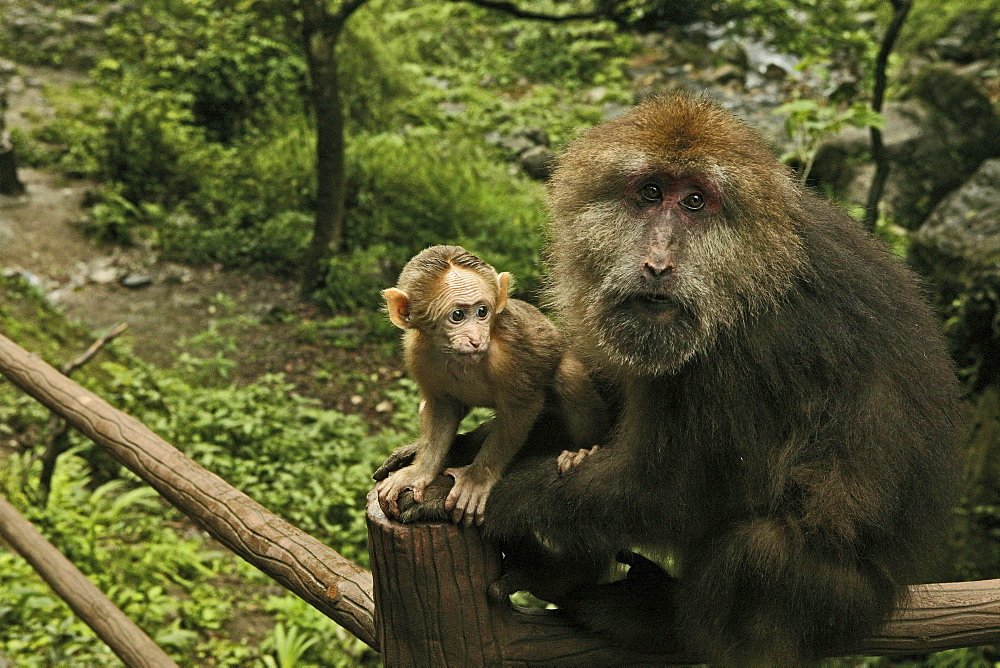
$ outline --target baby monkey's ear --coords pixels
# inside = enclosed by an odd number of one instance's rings
[[[407,329],[411,327],[410,318],[410,300],[408,294],[396,288],[390,288],[383,291],[382,294],[385,300],[389,318],[394,325],[402,329]]]
[[[511,278],[509,272],[500,272],[497,277],[497,285],[498,289],[497,302],[495,306],[495,312],[499,313],[503,311],[507,304]]]

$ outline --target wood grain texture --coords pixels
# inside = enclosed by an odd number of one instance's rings
[[[487,588],[500,575],[500,549],[482,540],[478,530],[445,523],[401,525],[385,516],[373,491],[368,497],[367,520],[375,586],[376,614],[384,661],[387,666],[437,665],[446,666],[485,665],[526,666],[611,666],[703,663],[702,658],[680,650],[667,654],[644,653],[635,648],[617,647],[574,626],[556,611],[518,609],[512,606],[491,606],[486,603]],[[843,654],[883,655],[920,653],[1000,642],[1000,580],[913,586],[908,600],[878,636],[865,640],[858,648],[845,648]]]
[[[134,418],[120,411],[49,366],[39,356],[27,352],[0,334],[0,373],[111,453],[117,459],[228,548],[324,613],[370,646],[375,648],[373,584],[370,573],[290,524],[181,453]],[[336,592],[332,599],[327,592]]]
[[[42,578],[71,608],[112,650],[127,666],[146,668],[176,668],[177,664],[158,646],[95,585],[2,496],[0,496],[0,535],[20,554],[26,559]]]
[[[384,516],[373,492],[366,511],[374,576],[278,517],[179,452],[133,418],[116,409],[0,335],[0,373],[96,441],[229,548],[319,609],[372,647],[382,647],[386,666],[435,665],[642,665],[699,662],[699,657],[677,654],[649,654],[614,646],[571,625],[556,613],[545,611],[528,612],[487,603],[486,590],[501,572],[499,548],[483,541],[478,531],[449,524],[400,525]],[[909,654],[1000,642],[1000,580],[935,584],[912,587],[909,600],[879,634],[843,654]]]

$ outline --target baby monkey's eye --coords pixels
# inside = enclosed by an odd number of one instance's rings
[[[455,309],[450,313],[449,319],[451,322],[456,323],[462,322],[466,318],[466,314],[464,310],[460,309]]]
[[[486,318],[489,314],[489,307],[485,305],[480,305],[476,312],[476,316],[481,319]]]

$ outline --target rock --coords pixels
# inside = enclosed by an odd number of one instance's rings
[[[153,283],[152,277],[147,275],[135,273],[129,273],[120,279],[120,284],[124,287],[134,289],[138,289],[146,287]]]
[[[503,135],[496,133],[489,133],[485,136],[487,140],[500,146],[515,155],[519,155],[536,146],[547,146],[549,142],[547,131],[543,128],[537,127],[530,127],[517,130],[511,134]]]
[[[731,64],[724,64],[716,69],[709,77],[712,82],[724,85],[731,83],[743,83],[745,79],[745,72],[741,69]]]
[[[497,143],[503,148],[517,156],[535,146],[533,142],[521,135],[504,135],[499,138]]]
[[[607,87],[603,86],[598,86],[589,90],[586,95],[587,101],[592,104],[600,104],[607,97],[608,91]]]
[[[976,385],[1000,383],[1000,333],[995,324],[1000,316],[1000,158],[984,161],[972,178],[940,202],[917,232],[912,236],[909,254],[911,263],[929,278],[936,304],[948,320],[957,364]]]
[[[539,127],[526,127],[515,132],[515,136],[520,136],[525,138],[533,144],[538,145],[549,145],[549,139],[546,129]]]
[[[47,282],[36,274],[26,269],[15,269],[11,271],[5,272],[5,276],[9,277],[18,276],[27,284],[40,292],[44,293],[47,288]]]
[[[546,180],[550,177],[555,164],[556,155],[552,150],[545,146],[537,145],[522,153],[519,159],[521,166],[528,175],[535,179],[542,180]]]
[[[934,42],[934,49],[942,59],[964,64],[980,59],[992,59],[1000,45],[1000,21],[988,10],[973,10],[964,12],[955,18],[944,35]]]
[[[749,66],[750,61],[746,51],[742,45],[736,41],[732,40],[726,40],[717,46],[716,50],[716,56],[724,63],[738,68],[745,71]]]
[[[950,71],[929,68],[919,75],[913,86],[913,99],[887,103],[883,111],[885,122],[883,140],[891,168],[883,199],[886,209],[897,223],[908,229],[918,228],[937,203],[973,173],[985,159],[1000,156],[1000,121],[985,95],[968,80]],[[865,204],[874,169],[870,159],[870,130],[850,126],[820,146],[810,177],[817,185],[829,187],[837,195],[858,205]]]
[[[777,63],[769,63],[763,67],[764,69],[762,73],[765,79],[776,81],[784,80],[790,72]]]
[[[614,102],[606,102],[602,107],[602,121],[611,120],[620,116],[630,109],[630,106]]]
[[[441,105],[442,112],[446,115],[451,116],[459,116],[464,114],[467,109],[467,104],[463,103],[443,102]]]
[[[164,282],[175,284],[185,284],[191,282],[194,277],[194,272],[189,268],[182,265],[171,263],[166,263],[163,267],[163,273],[162,277]]]
[[[98,16],[86,14],[72,15],[66,20],[68,25],[71,27],[83,29],[97,29],[102,27],[102,19]]]
[[[113,267],[97,268],[89,273],[89,278],[93,283],[102,284],[108,284],[113,282],[119,278],[119,271]]]
[[[450,82],[446,79],[440,77],[432,76],[425,77],[425,81],[433,87],[437,88],[440,90],[447,90],[450,86]]]

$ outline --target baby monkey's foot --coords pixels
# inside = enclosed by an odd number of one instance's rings
[[[433,473],[429,474],[413,466],[408,466],[393,472],[386,478],[377,483],[376,489],[380,505],[385,513],[391,517],[399,518],[400,513],[398,500],[401,493],[405,490],[412,490],[414,500],[418,503],[423,501],[424,492],[427,486],[434,477]]]
[[[560,454],[557,460],[558,471],[560,475],[568,473],[576,469],[591,455],[595,453],[599,450],[600,446],[596,445],[589,449],[581,449],[577,451],[565,450]]]

